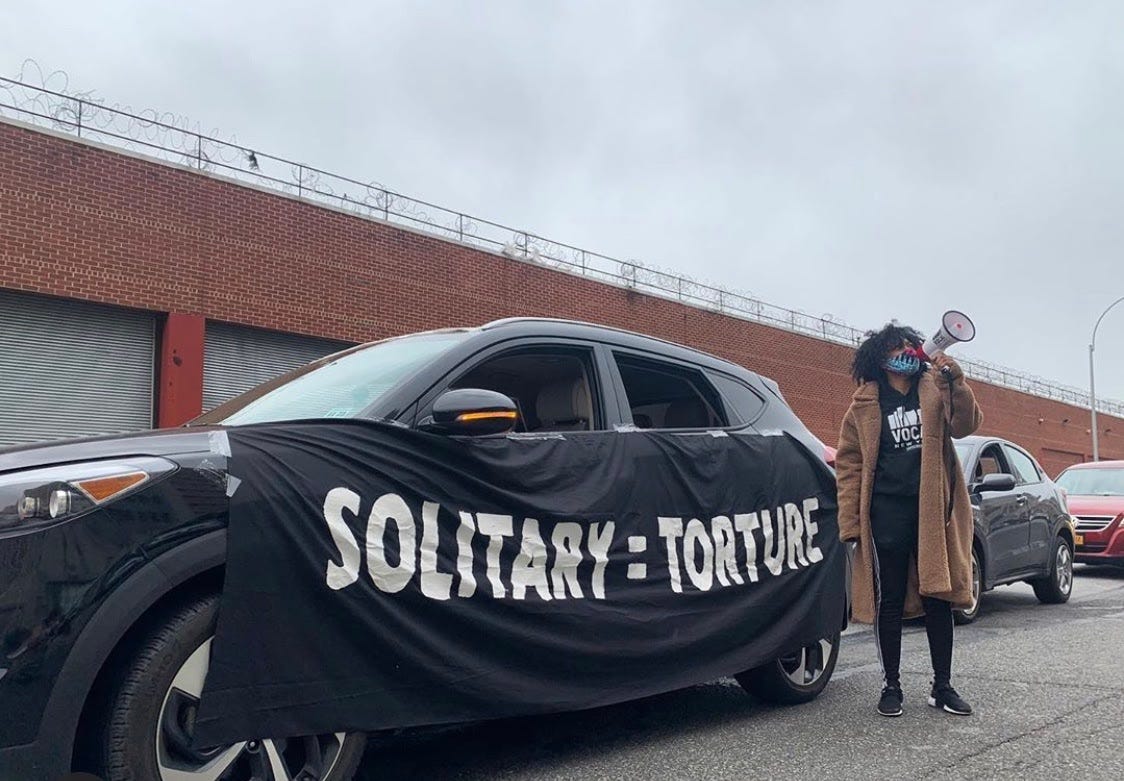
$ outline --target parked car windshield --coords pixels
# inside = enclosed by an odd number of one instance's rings
[[[287,420],[356,417],[393,387],[436,357],[467,337],[466,331],[421,334],[393,339],[341,353],[336,357],[311,363],[246,393],[192,421],[192,425],[240,425]]]
[[[1067,470],[1060,475],[1056,482],[1071,495],[1087,495],[1124,496],[1124,468],[1084,468]]]

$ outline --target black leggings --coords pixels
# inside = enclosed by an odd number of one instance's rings
[[[874,527],[874,549],[878,556],[878,614],[874,628],[878,635],[878,646],[887,685],[900,685],[901,661],[901,613],[904,609],[909,578],[909,558],[917,554],[916,509],[910,518],[908,510],[899,510],[890,516],[888,502],[878,502],[882,507],[872,508],[871,520]],[[933,680],[938,685],[949,685],[952,677],[952,603],[930,597],[921,597],[925,611],[925,633],[928,637],[928,654],[933,663]],[[913,534],[888,533],[888,524],[894,524],[896,533],[906,529],[913,530]]]

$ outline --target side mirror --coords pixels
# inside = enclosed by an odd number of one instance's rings
[[[980,482],[976,484],[975,489],[978,492],[993,492],[1010,491],[1014,489],[1016,485],[1016,481],[1013,475],[1001,473],[985,475]]]
[[[494,391],[479,389],[458,389],[445,392],[434,402],[432,413],[419,423],[419,428],[435,433],[454,435],[476,436],[505,433],[513,429],[518,419],[518,410],[514,401],[506,395]]]

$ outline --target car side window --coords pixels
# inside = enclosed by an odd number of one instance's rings
[[[728,416],[732,420],[736,417],[742,423],[750,423],[758,417],[765,406],[765,401],[746,384],[732,377],[708,371],[707,375],[718,389],[726,403],[727,413],[734,412]]]
[[[613,353],[621,376],[634,424],[645,429],[723,428],[729,424],[721,396],[700,370],[624,353]]]
[[[450,385],[449,389],[474,388],[500,392],[514,400],[519,411],[519,419],[514,430],[518,432],[556,432],[604,430],[603,417],[600,412],[599,395],[592,355],[590,350],[543,347],[518,348],[485,359],[458,376]]]
[[[980,482],[987,474],[1003,474],[1010,473],[1007,467],[1006,462],[997,444],[989,444],[982,452],[977,462],[973,482]]]
[[[1004,446],[1005,452],[1014,468],[1014,473],[1020,483],[1024,484],[1041,482],[1041,476],[1032,459],[1025,453],[1015,448],[1008,446]]]

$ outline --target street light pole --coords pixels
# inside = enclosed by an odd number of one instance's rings
[[[1099,461],[1099,445],[1097,423],[1094,363],[1095,342],[1097,331],[1101,322],[1112,308],[1124,301],[1124,297],[1121,297],[1108,306],[1095,323],[1089,348],[1091,423],[1093,455],[1093,462]]]

